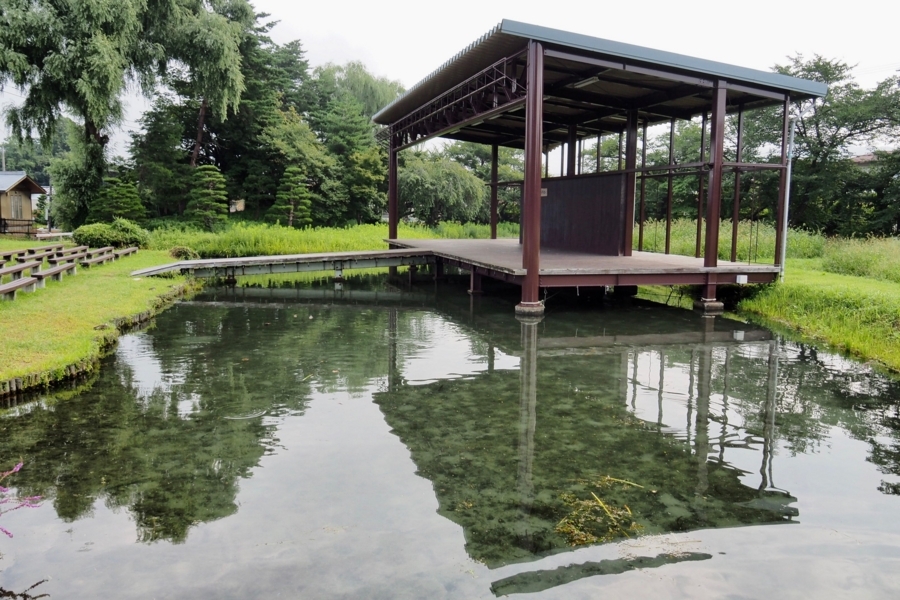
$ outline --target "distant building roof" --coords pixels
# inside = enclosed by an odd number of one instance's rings
[[[46,193],[46,190],[29,177],[24,171],[0,171],[0,192],[5,192],[15,187],[24,182],[28,184],[31,193]]]

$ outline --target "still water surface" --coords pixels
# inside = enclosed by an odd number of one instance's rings
[[[216,290],[165,312],[151,329],[124,337],[89,389],[0,408],[0,470],[24,460],[25,468],[6,481],[21,493],[43,495],[43,506],[5,514],[0,523],[16,537],[0,537],[0,590],[19,592],[44,579],[30,594],[59,598],[568,598],[897,598],[900,585],[900,382],[852,361],[786,340],[753,325],[656,306],[570,308],[550,313],[539,323],[520,323],[502,298],[470,299],[455,289],[401,291],[371,279],[338,295],[328,288]]]

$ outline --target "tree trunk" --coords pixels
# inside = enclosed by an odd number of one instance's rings
[[[207,102],[206,98],[203,98],[199,112],[197,132],[195,143],[191,158],[190,164],[191,168],[196,167],[203,135],[203,132],[207,107]]]

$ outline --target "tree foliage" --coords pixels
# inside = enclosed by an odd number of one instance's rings
[[[487,210],[487,188],[479,178],[461,164],[448,159],[438,152],[409,152],[404,157],[404,164],[398,170],[398,188],[401,202],[400,206],[401,216],[412,217],[430,226],[434,226],[443,221],[453,221],[466,222],[484,219],[484,215]]]
[[[205,230],[212,231],[226,221],[229,207],[224,177],[214,165],[202,165],[193,172],[193,185],[190,196],[190,200],[184,215]]]
[[[90,203],[106,168],[105,148],[109,140],[109,130],[122,119],[122,96],[129,84],[136,83],[147,93],[151,93],[160,76],[166,77],[172,68],[184,70],[195,88],[201,90],[222,112],[238,103],[243,87],[238,48],[242,29],[227,16],[211,9],[211,5],[199,0],[68,0],[64,4],[53,0],[7,0],[0,5],[0,86],[10,83],[26,94],[24,103],[7,111],[7,122],[18,140],[31,137],[34,131],[48,145],[65,112],[76,116],[82,122],[83,146],[78,155],[82,163],[66,165],[67,176],[59,181],[60,190],[69,200],[68,222],[75,227],[87,218]],[[221,12],[236,15],[249,9],[246,0],[220,0],[211,4]],[[70,175],[79,171],[82,181]]]
[[[274,222],[279,222],[287,226],[300,228],[307,227],[312,223],[311,214],[311,194],[307,186],[306,178],[302,168],[296,165],[292,165],[285,170],[274,205],[267,211],[267,219]]]
[[[445,157],[464,166],[484,183],[488,184],[491,180],[492,151],[490,146],[468,142],[453,142],[442,151]],[[498,147],[498,182],[515,182],[524,180],[524,151],[512,148]],[[498,189],[498,216],[501,221],[517,222],[519,218],[521,194],[521,186],[509,186]],[[477,216],[478,221],[486,222],[489,217],[489,213],[484,211]],[[489,187],[486,192],[489,200]]]
[[[136,221],[141,221],[146,218],[146,212],[140,199],[137,188],[132,181],[124,181],[116,177],[106,178],[98,194],[96,199],[91,205],[91,209],[87,219],[87,223],[110,222],[118,218]]]

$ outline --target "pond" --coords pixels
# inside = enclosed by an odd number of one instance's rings
[[[567,305],[536,321],[518,321],[504,296],[472,298],[453,285],[396,287],[369,275],[335,290],[332,283],[211,290],[163,313],[152,328],[124,336],[93,381],[80,390],[0,405],[0,471],[24,461],[23,469],[3,482],[17,494],[43,496],[40,506],[4,513],[0,522],[14,537],[0,536],[0,591],[52,598],[489,598],[527,594],[529,598],[665,597],[670,598],[896,598],[900,590],[900,382],[862,364],[781,337],[754,325],[651,304]]]

